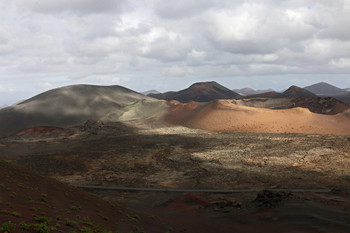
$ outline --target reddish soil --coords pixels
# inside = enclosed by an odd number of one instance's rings
[[[329,134],[346,135],[350,133],[350,118],[346,113],[342,113],[334,115],[315,114],[304,108],[299,108],[276,110],[249,107],[236,105],[224,100],[219,100],[204,104],[200,106],[192,104],[191,106],[181,105],[172,109],[166,119],[169,123],[176,124],[181,124],[185,126],[212,131],[223,132],[249,132],[272,133],[297,133],[320,134]]]
[[[105,201],[100,198],[80,189],[72,187],[32,171],[10,163],[0,160],[0,211],[0,232],[5,232],[4,224],[11,222],[15,228],[12,232],[101,232],[114,231],[119,230],[119,232],[137,232],[143,230],[149,232],[165,232],[170,226],[166,222],[155,219],[150,215],[130,211],[119,205]]]
[[[193,101],[188,103],[184,103],[184,104],[177,101],[171,101],[167,103],[171,108],[170,107],[169,113],[166,117],[166,121],[171,124],[180,124],[184,123],[187,118],[190,118],[194,111],[196,109],[200,106],[203,104],[201,104]]]
[[[59,133],[63,131],[64,131],[64,129],[59,127],[49,126],[38,126],[36,127],[28,128],[20,131],[15,134],[16,136],[29,135],[47,134],[52,133]]]

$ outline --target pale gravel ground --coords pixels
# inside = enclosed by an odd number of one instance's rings
[[[151,129],[140,129],[137,134],[129,133],[118,135],[118,128],[105,126],[92,134],[77,131],[73,134],[66,134],[60,137],[46,137],[33,136],[9,138],[0,142],[0,154],[15,161],[53,176],[62,181],[73,184],[126,186],[137,187],[207,188],[329,188],[338,187],[345,188],[350,187],[350,136],[321,135],[241,133],[214,133],[182,127],[166,127]]]

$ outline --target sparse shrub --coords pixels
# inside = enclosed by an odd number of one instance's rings
[[[138,222],[139,220],[139,216],[135,214],[126,214],[126,215],[128,219],[127,220],[131,222]]]
[[[34,217],[35,221],[43,223],[50,223],[51,221],[51,219],[45,216],[40,216],[34,215]]]
[[[82,223],[90,226],[94,226],[95,225],[91,220],[89,217],[85,217],[82,221]]]
[[[0,229],[1,232],[7,232],[9,233],[14,232],[15,228],[16,228],[16,224],[15,224],[10,221],[3,223]]]
[[[98,213],[98,216],[102,217],[105,221],[108,221],[108,217],[105,216],[100,213]]]
[[[47,226],[46,222],[43,222],[39,224],[31,224],[31,228],[34,230],[36,231],[34,232],[41,233],[48,233],[50,232],[50,228],[51,227]]]
[[[57,217],[56,215],[56,220],[61,220],[62,218],[62,217],[58,215]]]
[[[9,202],[7,202],[6,205],[11,208],[13,208],[12,204]]]
[[[20,222],[19,226],[20,226],[21,229],[25,230],[29,230],[30,229],[30,225],[25,223],[26,222]]]
[[[73,206],[70,207],[70,210],[74,211],[78,211],[78,207],[73,205]]]
[[[93,230],[87,227],[83,227],[85,228],[81,228],[80,231],[80,232],[89,233],[93,233]]]
[[[72,227],[76,227],[77,226],[77,222],[67,219],[66,220],[66,225]]]
[[[17,217],[21,217],[21,214],[17,212],[12,212],[12,216]]]
[[[1,213],[4,214],[8,214],[8,211],[6,210],[1,210]]]

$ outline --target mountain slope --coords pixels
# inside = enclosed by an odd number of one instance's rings
[[[169,228],[169,224],[163,220],[152,219],[149,214],[141,213],[136,213],[121,206],[121,205],[105,201],[98,197],[80,189],[69,186],[56,180],[20,166],[0,160],[0,207],[1,211],[0,216],[0,232],[94,232],[98,233],[107,232],[131,232],[137,229],[144,229],[143,232],[165,232]],[[137,221],[131,221],[129,220],[137,217]]]
[[[176,105],[166,119],[172,124],[176,118],[177,122],[188,127],[218,132],[250,132],[273,133],[297,133],[320,134],[335,134],[348,135],[350,132],[350,122],[349,111],[335,115],[331,115],[315,114],[304,108],[298,108],[275,110],[263,108],[258,108],[242,106],[232,103],[232,101],[219,100],[195,106],[190,112],[183,112],[182,109],[187,107],[178,108]]]
[[[143,95],[123,87],[119,86],[74,85],[59,88],[48,91],[33,97],[16,105],[0,110],[0,137],[8,135],[25,128],[39,126],[53,126],[62,127],[71,126],[83,123],[90,119],[107,121],[126,121],[146,119],[155,115],[159,114],[162,110],[167,108],[164,102]]]
[[[311,92],[299,87],[293,85],[293,86],[290,87],[285,91],[279,95],[278,95],[274,97],[281,98],[300,97],[317,97],[317,95]]]
[[[341,94],[345,92],[345,90],[332,85],[324,82],[320,82],[303,88],[317,95],[321,95],[323,96],[327,95],[330,96],[337,95]]]
[[[215,82],[200,82],[192,85],[188,88],[177,92],[168,92],[160,94],[150,94],[149,96],[159,99],[163,99],[168,101],[173,100],[177,100],[181,102],[189,102],[193,101],[200,102],[207,102],[218,99],[227,99],[240,98],[241,96],[235,92],[234,92],[223,86]]]

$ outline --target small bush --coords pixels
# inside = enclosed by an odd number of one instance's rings
[[[8,211],[6,210],[1,210],[1,213],[4,214],[8,214]]]
[[[20,222],[19,226],[20,226],[21,229],[25,230],[29,230],[30,229],[30,225],[25,223],[26,222]]]
[[[10,221],[3,223],[0,229],[1,232],[7,232],[9,233],[14,232],[15,228],[16,228],[16,224],[15,224]]]
[[[35,221],[43,223],[50,223],[51,219],[45,216],[38,216],[34,215],[34,217]]]
[[[80,232],[89,233],[93,233],[93,230],[87,227],[83,227],[85,228],[81,228],[80,231]]]
[[[17,217],[21,217],[21,214],[17,212],[12,212],[12,216]]]
[[[78,222],[74,222],[76,221],[66,219],[66,225],[72,227],[76,227],[77,223]]]
[[[39,224],[31,224],[31,228],[34,230],[36,231],[34,232],[41,233],[49,233],[50,231],[50,227],[47,226],[46,222],[43,222]]]

